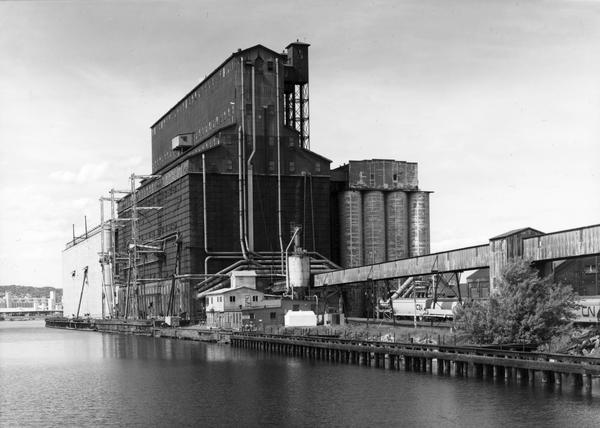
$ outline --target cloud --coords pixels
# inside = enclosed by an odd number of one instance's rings
[[[79,184],[89,182],[97,181],[104,178],[106,173],[109,169],[110,165],[109,162],[102,162],[98,163],[89,163],[81,166],[77,172],[60,170],[50,173],[49,178],[56,181],[66,183],[77,183]]]
[[[70,183],[75,182],[76,179],[78,175],[70,171],[55,171],[50,174],[49,177],[53,180],[66,183]]]

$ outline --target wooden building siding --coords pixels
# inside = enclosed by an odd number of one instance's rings
[[[596,254],[600,254],[600,225],[596,225],[587,227],[547,234],[529,238],[523,239],[524,255],[525,258],[535,261],[540,261],[558,259]]]

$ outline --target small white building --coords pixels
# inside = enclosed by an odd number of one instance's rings
[[[317,319],[316,314],[312,311],[296,311],[288,310],[284,317],[284,323],[286,327],[311,327],[317,325]]]
[[[232,288],[227,288],[209,292],[204,294],[207,319],[206,322],[208,326],[223,328],[230,328],[237,329],[242,326],[242,310],[253,308],[264,308],[279,307],[281,304],[281,299],[277,297],[264,296],[265,294],[253,288],[244,286],[238,287]]]

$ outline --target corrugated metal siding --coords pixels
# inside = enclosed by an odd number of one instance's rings
[[[490,253],[492,258],[490,268],[490,278],[491,290],[495,289],[505,267],[510,260],[521,258],[524,253],[523,239],[541,233],[532,229],[525,228],[520,231],[510,235],[490,240]]]
[[[403,161],[372,159],[374,160],[350,161],[348,167],[341,167],[348,170],[348,187],[352,189],[391,190],[416,190],[418,187],[417,168],[417,164]]]
[[[565,258],[584,255],[588,255],[600,253],[600,225],[593,226],[528,238],[523,240],[523,253],[525,258],[536,261]]]

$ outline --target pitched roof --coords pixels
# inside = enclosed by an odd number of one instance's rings
[[[528,230],[532,231],[538,234],[543,235],[544,233],[538,230],[534,229],[530,227],[525,227],[523,228],[515,229],[496,236],[489,239],[492,240],[500,239],[504,238],[518,234]]]
[[[483,269],[479,269],[477,270],[466,278],[467,282],[479,280],[488,280],[489,282],[489,268],[485,268]]]
[[[262,294],[263,293],[255,289],[248,287],[237,287],[235,288],[225,288],[209,292],[205,292],[200,294],[199,297],[227,294],[227,293],[235,291],[244,289],[257,292]]]

